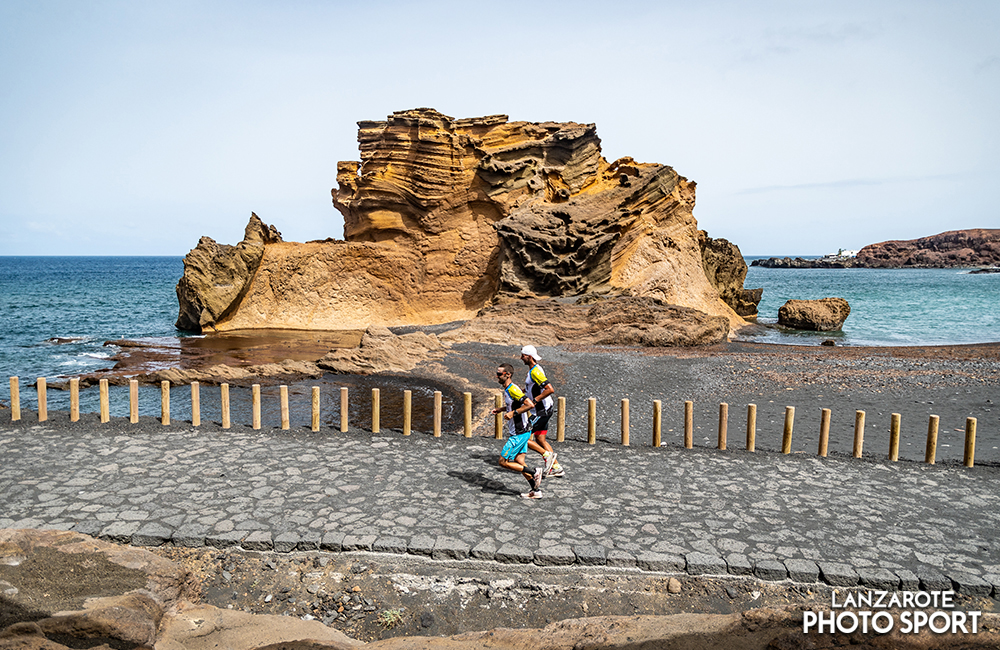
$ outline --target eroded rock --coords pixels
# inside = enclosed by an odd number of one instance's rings
[[[839,331],[850,312],[850,307],[846,299],[833,297],[816,300],[790,300],[780,307],[778,313],[778,321],[781,326],[797,329],[819,331]]]

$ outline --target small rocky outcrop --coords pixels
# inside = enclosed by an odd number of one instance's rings
[[[903,241],[887,241],[866,246],[857,253],[857,265],[869,268],[942,268],[988,266],[1000,264],[1000,229],[971,229],[967,230],[950,231],[919,239]]]
[[[252,213],[242,242],[234,246],[219,244],[209,237],[202,237],[195,249],[189,252],[184,261],[184,274],[176,287],[179,309],[176,327],[183,330],[200,331],[224,319],[238,306],[259,266],[266,244],[282,241],[280,233],[272,226],[265,225],[256,214]]]
[[[757,266],[767,268],[777,268],[782,269],[793,268],[797,269],[816,268],[835,269],[860,267],[855,257],[825,257],[817,259],[805,259],[801,257],[790,258],[792,257],[757,259],[752,261],[750,266]]]
[[[757,318],[757,306],[762,298],[763,288],[743,289],[747,271],[747,266],[738,247],[725,239],[713,239],[708,237],[706,231],[699,231],[699,242],[701,247],[703,268],[710,282],[718,291],[722,300],[728,304],[736,313],[745,318]]]
[[[322,369],[333,372],[365,375],[385,372],[392,373],[400,373],[410,371],[420,363],[428,360],[444,358],[447,347],[435,335],[422,332],[414,332],[397,336],[385,327],[371,326],[365,332],[357,348],[333,350],[318,361],[317,365]]]
[[[439,324],[472,318],[483,308],[513,300],[598,295],[641,296],[726,318],[731,328],[746,324],[732,305],[749,314],[756,294],[741,289],[746,266],[734,245],[713,245],[694,220],[695,184],[665,165],[640,163],[628,158],[609,163],[603,157],[594,124],[511,122],[503,115],[457,120],[429,108],[396,112],[384,121],[359,122],[360,161],[340,162],[332,203],[344,216],[345,241],[281,242],[279,237],[248,237],[236,247],[223,247],[206,238],[185,259],[185,275],[178,287],[179,327],[209,331],[266,328],[316,330]],[[705,265],[702,250],[711,250],[712,261]],[[253,220],[247,230],[262,231]]]
[[[841,329],[843,324],[850,313],[850,307],[847,301],[842,298],[829,297],[817,300],[790,300],[780,307],[778,313],[778,323],[783,326],[795,329],[818,331],[836,331]]]

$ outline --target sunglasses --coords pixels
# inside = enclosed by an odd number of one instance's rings
[[[496,375],[498,377],[506,376],[509,373],[503,372],[497,372]]]

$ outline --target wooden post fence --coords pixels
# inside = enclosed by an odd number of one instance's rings
[[[371,403],[372,433],[380,433],[380,389],[373,387],[371,397]]]
[[[853,452],[853,458],[861,458],[863,453],[864,434],[865,422],[865,411],[857,410],[856,413]]]
[[[468,438],[472,437],[472,392],[463,392],[464,416],[464,436]]]
[[[314,385],[311,389],[311,430],[316,433],[320,428],[320,388]]]
[[[290,427],[290,418],[288,400],[288,389],[287,385],[281,385],[279,388],[279,397],[281,429],[287,431]]]
[[[756,414],[756,404],[750,403],[747,408],[746,442],[746,450],[751,452],[755,451]]]
[[[130,423],[134,424],[138,422],[138,381],[133,379],[129,381],[129,415]]]
[[[442,415],[442,395],[441,391],[434,391],[433,412],[433,437],[441,437]]]
[[[411,435],[412,417],[412,390],[404,390],[403,397],[403,435],[407,436]]]
[[[684,444],[685,448],[690,449],[693,447],[693,401],[684,401]]]
[[[964,453],[964,465],[970,468],[974,466],[975,449],[976,437],[977,419],[969,416],[966,421],[966,429]]]
[[[38,422],[47,421],[47,385],[45,377],[38,377],[36,385],[38,409]]]
[[[20,399],[19,392],[19,378],[13,375],[10,379],[11,411],[11,421],[19,421],[21,418]]]
[[[258,431],[261,427],[261,388],[259,384],[252,384],[252,428]]]
[[[661,432],[662,410],[662,405],[661,400],[653,400],[653,433],[652,446],[657,447],[661,446]]]
[[[191,418],[192,426],[199,427],[201,422],[200,413],[200,384],[196,381],[192,381],[190,385],[191,389]]]
[[[347,387],[341,387],[340,392],[340,432],[348,432],[349,395]]]
[[[889,460],[894,462],[898,461],[899,453],[900,428],[901,424],[901,417],[899,413],[891,413],[889,455]]]
[[[939,422],[939,416],[935,415],[930,415],[928,425],[927,440],[925,450],[925,462],[929,464],[934,464],[936,459],[936,452],[938,436]]]
[[[827,457],[828,453],[829,434],[831,417],[831,410],[827,408],[823,408],[821,412],[820,435],[818,453],[819,457]]]
[[[231,424],[230,417],[230,402],[229,383],[222,383],[220,386],[221,418],[223,428],[226,429],[230,428]]]
[[[558,397],[557,433],[556,442],[563,442],[565,438],[565,427],[566,405],[566,401],[564,397]]]
[[[790,406],[786,406],[785,413],[784,427],[783,431],[782,450],[782,454],[790,454],[793,432],[795,408]]]
[[[592,398],[588,398],[588,444],[596,444],[596,398],[590,397]]]
[[[161,425],[170,425],[170,382],[164,379],[161,383]]]
[[[106,378],[102,378],[99,382],[100,420],[101,423],[107,423],[110,419],[109,394],[108,380]]]
[[[70,387],[70,421],[75,422],[79,421],[80,415],[79,378],[72,378],[69,383]]]
[[[719,450],[726,450],[727,446],[728,414],[728,403],[720,403],[719,407],[718,442],[717,446]]]
[[[630,433],[629,429],[630,425],[629,419],[629,400],[626,398],[621,400],[621,444],[624,446],[629,446],[629,441]]]

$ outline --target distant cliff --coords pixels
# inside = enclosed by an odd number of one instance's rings
[[[627,157],[609,164],[602,156],[594,124],[509,122],[505,115],[457,120],[427,108],[394,113],[384,121],[359,122],[360,162],[340,162],[332,203],[344,216],[345,241],[283,242],[275,229],[252,219],[242,244],[224,247],[205,237],[185,259],[185,272],[177,290],[180,309],[177,326],[183,329],[224,330],[255,328],[322,329],[363,329],[370,325],[424,325],[471,319],[483,308],[525,299],[577,297],[588,303],[615,296],[636,296],[695,309],[735,327],[746,323],[739,314],[754,315],[759,295],[742,290],[746,267],[735,245],[700,234],[693,213],[696,185],[665,165],[638,163]]]
[[[903,241],[887,241],[866,246],[859,251],[856,257],[826,257],[818,259],[788,258],[771,258],[755,260],[750,265],[771,268],[961,268],[1000,265],[1000,229],[971,229],[969,230],[951,231],[919,239]]]

